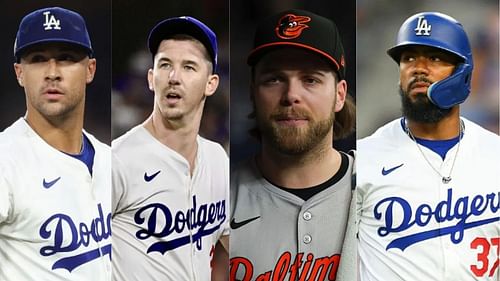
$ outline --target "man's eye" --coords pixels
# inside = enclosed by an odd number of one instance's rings
[[[316,84],[320,82],[321,81],[313,77],[306,77],[305,79],[304,77],[304,82],[307,84],[312,84],[310,85]]]
[[[276,84],[282,81],[283,80],[278,77],[271,77],[264,79],[264,83],[267,84]]]
[[[40,55],[33,55],[29,61],[33,63],[43,62],[47,60],[44,56]]]
[[[170,66],[170,64],[168,63],[162,63],[158,66],[161,68],[169,68]]]
[[[415,57],[413,56],[402,56],[401,61],[406,62],[411,62],[415,61]]]
[[[59,61],[68,61],[73,62],[77,60],[75,56],[70,54],[62,54],[57,57],[58,62]]]
[[[442,58],[438,56],[431,56],[430,59],[431,61],[438,62],[442,61]]]

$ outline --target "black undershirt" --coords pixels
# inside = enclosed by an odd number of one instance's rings
[[[331,178],[324,182],[318,185],[310,187],[302,188],[288,188],[277,185],[271,182],[267,179],[270,183],[279,188],[285,191],[293,194],[297,196],[306,201],[318,193],[322,191],[335,184],[343,178],[346,173],[348,168],[349,162],[347,155],[341,152],[341,164],[339,170]]]

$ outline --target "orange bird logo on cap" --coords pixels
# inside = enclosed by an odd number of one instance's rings
[[[281,17],[275,30],[278,37],[282,39],[293,39],[299,37],[304,29],[310,27],[304,23],[311,22],[311,18],[306,16],[299,16],[292,14],[287,14]]]

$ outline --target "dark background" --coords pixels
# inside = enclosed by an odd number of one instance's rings
[[[61,1],[39,1],[18,0],[14,1],[0,1],[0,8],[2,14],[0,21],[2,28],[2,37],[0,44],[0,132],[25,114],[26,108],[24,89],[18,85],[13,66],[14,61],[13,47],[19,23],[24,16],[37,9],[54,6],[59,6],[79,13],[85,19],[97,62],[97,68],[94,81],[87,86],[86,107],[84,128],[100,140],[109,144],[111,139],[110,131],[111,113],[111,101],[110,97],[111,77],[111,0]]]
[[[258,146],[258,142],[247,134],[254,122],[246,117],[252,110],[249,91],[250,69],[246,63],[247,56],[252,48],[255,29],[260,20],[281,11],[293,8],[303,9],[331,19],[335,22],[342,37],[346,60],[346,76],[348,93],[355,98],[356,90],[356,1],[324,1],[320,0],[298,1],[285,0],[279,1],[261,0],[257,1],[231,1],[230,25],[231,29],[230,37],[231,45],[231,119],[231,166],[251,155],[255,152]],[[335,141],[333,146],[344,151],[355,148],[355,133],[345,139]]]
[[[192,16],[202,21],[216,33],[218,40],[218,67],[217,72],[220,77],[219,86],[215,94],[206,100],[200,131],[200,135],[220,143],[227,149],[229,141],[229,2],[225,0],[204,1],[198,0],[164,1],[143,0],[139,1],[128,0],[113,2],[113,49],[112,134],[113,138],[120,136],[134,126],[142,122],[152,113],[154,93],[148,89],[147,72],[153,63],[152,57],[147,48],[147,40],[150,30],[158,23],[166,18],[180,16]]]

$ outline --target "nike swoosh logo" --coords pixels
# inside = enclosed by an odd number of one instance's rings
[[[405,164],[403,163],[399,165],[386,170],[385,171],[385,167],[384,166],[381,172],[383,176],[385,176],[391,173],[397,169],[403,166]]]
[[[55,183],[61,179],[61,177],[59,177],[51,181],[47,182],[44,177],[43,181],[43,187],[47,189],[48,189],[54,185]]]
[[[230,225],[231,229],[235,230],[257,219],[261,217],[259,216],[252,218],[239,222],[236,222],[234,218],[230,221]]]
[[[147,182],[149,182],[153,180],[161,171],[160,169],[159,171],[158,171],[155,173],[149,176],[148,176],[146,172],[144,174],[144,180]]]

